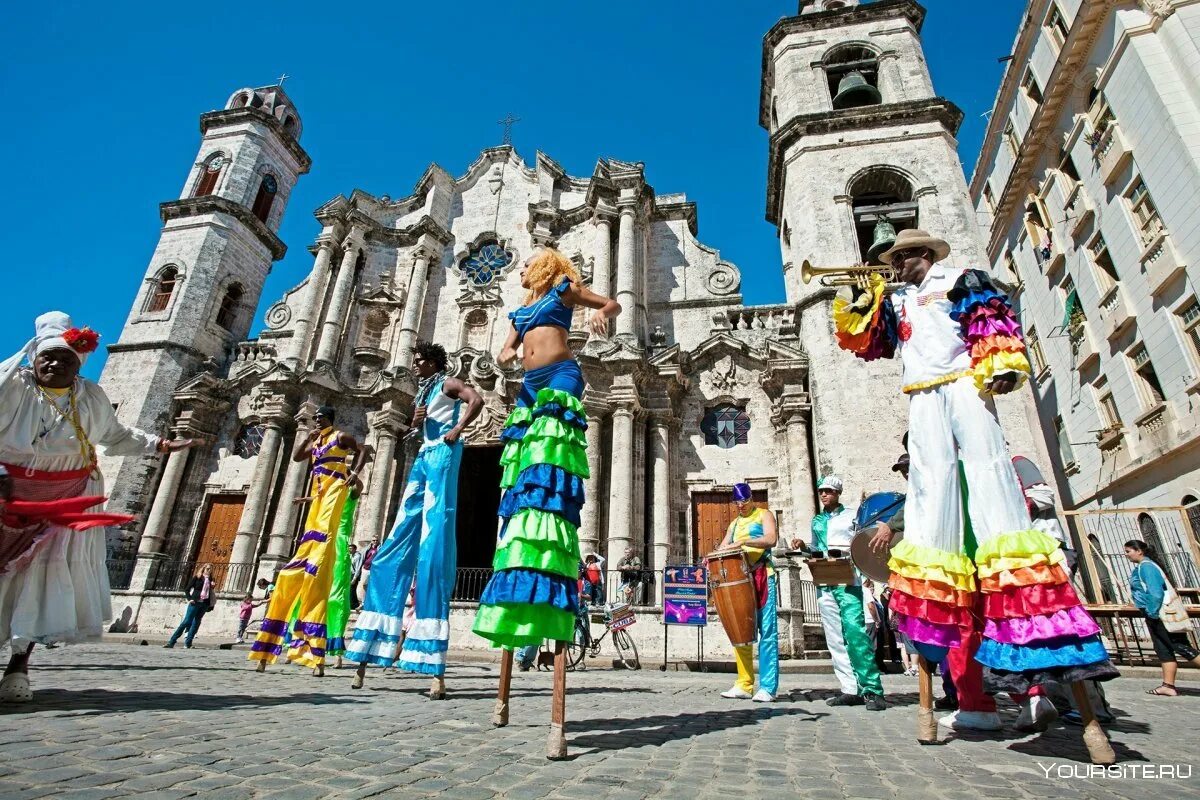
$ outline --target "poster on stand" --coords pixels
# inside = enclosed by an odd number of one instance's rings
[[[668,566],[664,569],[663,580],[664,592],[663,623],[669,625],[703,626],[707,625],[708,589],[708,576],[706,566],[681,565],[679,566]]]

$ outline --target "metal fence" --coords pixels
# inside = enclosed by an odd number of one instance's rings
[[[184,561],[159,561],[152,567],[148,582],[148,589],[152,591],[185,591],[190,581],[204,563],[193,560]],[[218,591],[232,593],[249,591],[253,578],[257,571],[257,562],[213,564],[212,580]]]
[[[458,568],[456,574],[456,581],[451,601],[478,602],[487,583],[493,573],[493,568]]]
[[[125,590],[129,588],[136,563],[136,557],[122,557],[120,558],[108,558],[107,565],[110,589]]]
[[[1132,566],[1124,554],[1124,543],[1130,540],[1144,540],[1156,553],[1156,560],[1176,587],[1200,587],[1200,546],[1197,542],[1189,514],[1195,507],[1174,506],[1168,507],[1068,511],[1063,513],[1075,522],[1083,550],[1080,554],[1086,574],[1086,591],[1092,603],[1133,603],[1128,584]]]

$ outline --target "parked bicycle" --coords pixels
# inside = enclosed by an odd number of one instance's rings
[[[575,669],[584,661],[585,657],[599,657],[601,645],[611,632],[619,662],[627,669],[636,670],[641,667],[635,642],[627,630],[636,620],[632,607],[627,604],[606,605],[596,621],[602,621],[606,630],[598,637],[592,637],[590,622],[591,612],[586,603],[581,601],[580,610],[576,620],[574,640],[566,644],[566,657],[568,669]]]

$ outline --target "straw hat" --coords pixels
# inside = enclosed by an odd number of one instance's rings
[[[936,262],[944,259],[949,255],[951,248],[947,242],[939,238],[932,236],[925,231],[917,229],[907,229],[899,232],[893,246],[879,255],[879,262],[883,264],[890,264],[891,256],[898,251],[915,248],[927,248],[932,251],[934,255],[931,261]]]

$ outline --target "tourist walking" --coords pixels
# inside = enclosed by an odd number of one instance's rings
[[[1163,683],[1146,693],[1157,696],[1178,696],[1175,684],[1179,658],[1200,665],[1200,653],[1191,645],[1186,632],[1191,626],[1187,611],[1162,568],[1154,559],[1154,553],[1143,540],[1130,540],[1125,543],[1125,556],[1133,565],[1130,577],[1130,587],[1135,606],[1144,614],[1153,647],[1160,661]]]

